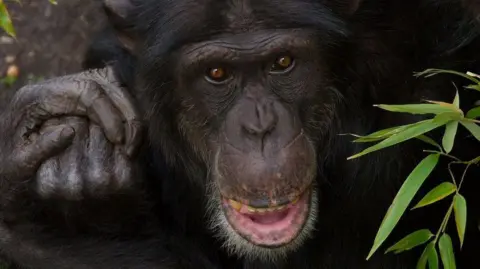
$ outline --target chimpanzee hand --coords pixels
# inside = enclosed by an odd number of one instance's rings
[[[0,117],[0,128],[4,133],[0,145],[0,177],[9,181],[22,181],[36,177],[36,189],[43,198],[58,195],[64,198],[75,199],[86,193],[93,194],[102,194],[108,190],[115,190],[131,183],[133,179],[132,170],[133,165],[130,159],[141,142],[141,124],[132,99],[128,93],[118,85],[110,68],[105,68],[53,79],[40,84],[25,86],[17,92],[10,104]]]

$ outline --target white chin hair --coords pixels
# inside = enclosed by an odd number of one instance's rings
[[[317,193],[313,187],[312,190],[309,208],[309,213],[306,222],[296,238],[286,245],[275,248],[266,248],[253,244],[241,236],[233,229],[223,211],[220,195],[214,186],[210,186],[208,193],[209,197],[208,211],[210,219],[209,227],[214,231],[215,235],[223,241],[223,247],[231,254],[251,260],[260,260],[264,262],[269,262],[274,263],[279,260],[286,258],[289,252],[295,251],[297,249],[310,237],[315,228],[316,217],[318,206],[318,200]]]

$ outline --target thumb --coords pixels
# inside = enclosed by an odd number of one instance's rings
[[[59,153],[71,144],[75,134],[75,130],[71,127],[66,125],[58,125],[53,127],[49,127],[44,131],[30,144],[24,148],[21,152],[18,160],[24,163],[17,164],[20,166],[28,166],[25,168],[37,168],[40,164]]]

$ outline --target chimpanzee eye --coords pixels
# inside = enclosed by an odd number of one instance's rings
[[[275,73],[281,73],[290,71],[294,64],[294,60],[291,56],[287,55],[283,55],[283,56],[278,57],[272,65],[270,71],[270,72]]]
[[[218,68],[211,68],[207,70],[206,77],[207,81],[208,81],[212,83],[220,83],[224,82],[229,78],[229,74],[228,74],[226,69],[221,67],[216,67]]]

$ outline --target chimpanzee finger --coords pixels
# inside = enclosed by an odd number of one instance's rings
[[[57,188],[58,182],[58,178],[60,167],[58,158],[53,157],[43,162],[38,169],[36,175],[35,186],[37,194],[44,198],[48,198],[55,194]]]
[[[115,146],[114,151],[114,173],[116,182],[115,183],[117,188],[121,189],[129,186],[133,184],[132,179],[134,179],[133,172],[134,170],[133,163],[129,161],[127,157],[124,153],[119,146]]]
[[[97,70],[90,70],[91,73],[98,77],[97,81],[102,87],[105,93],[121,113],[126,121],[125,132],[125,147],[127,155],[131,156],[140,145],[142,136],[142,126],[140,118],[140,114],[135,105],[134,99],[126,89],[122,87],[116,78],[113,70],[110,66],[105,68]]]
[[[94,124],[90,124],[89,129],[89,139],[87,147],[85,147],[86,165],[86,184],[90,194],[94,194],[97,192],[102,193],[108,188],[112,181],[112,166],[114,162],[112,154],[113,154],[113,145],[107,140],[100,126]]]
[[[44,161],[37,170],[37,174],[35,182],[37,192],[41,197],[46,198],[51,197],[55,192],[57,187],[58,181],[58,176],[60,168],[59,159],[55,156]],[[40,134],[48,132],[55,129],[60,125],[65,125],[66,127],[65,121],[59,118],[54,118],[45,122],[41,130],[40,129]]]
[[[88,168],[84,165],[85,161],[84,151],[83,150],[86,146],[89,136],[89,126],[90,124],[87,119],[79,117],[65,117],[61,119],[75,130],[75,137],[72,142],[71,146],[58,156],[60,168],[57,177],[57,192],[61,194],[63,198],[66,198],[72,200],[78,200],[82,198],[82,194],[84,187],[84,170]]]
[[[124,138],[123,120],[121,117],[120,111],[116,108],[107,95],[103,91],[100,85],[94,81],[81,81],[82,83],[79,99],[80,101],[80,105],[84,105],[86,112],[90,119],[98,119],[97,123],[102,126],[108,139],[113,143],[121,143]],[[73,92],[74,94],[78,94],[78,90]],[[81,93],[83,89],[83,95]]]
[[[74,129],[66,125],[60,125],[53,128],[51,128],[47,131],[38,135],[28,144],[23,148],[14,153],[12,157],[13,162],[17,168],[22,168],[17,170],[29,173],[35,171],[43,162],[59,153],[71,144],[75,134]]]
[[[31,104],[35,104],[34,109],[28,114],[34,125],[40,125],[42,121],[47,120],[53,117],[64,116],[86,116],[103,127],[107,136],[112,143],[122,143],[124,136],[123,120],[120,113],[103,91],[100,85],[94,81],[82,78],[80,79],[78,75],[74,75],[69,77],[60,79],[53,80],[41,85],[26,86],[18,92],[13,102],[20,110],[26,107],[32,107]],[[27,122],[26,124],[32,124]]]

